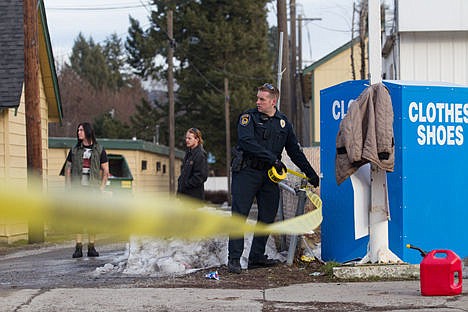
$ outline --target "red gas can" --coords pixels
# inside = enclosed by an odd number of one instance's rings
[[[420,264],[420,278],[421,294],[424,296],[446,296],[457,295],[462,292],[462,262],[459,256],[450,250],[434,250],[427,253]]]

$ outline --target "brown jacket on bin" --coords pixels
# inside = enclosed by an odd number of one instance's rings
[[[383,83],[378,83],[370,86],[364,90],[354,102],[350,105],[347,113],[341,122],[338,134],[336,140],[336,146],[335,171],[337,184],[340,184],[356,171],[361,166],[370,162],[387,171],[393,171],[394,167],[394,155],[393,110],[390,96],[388,90]]]

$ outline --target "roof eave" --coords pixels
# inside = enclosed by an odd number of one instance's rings
[[[38,34],[40,43],[39,46],[39,58],[41,65],[41,69],[45,92],[46,97],[49,104],[49,121],[56,122],[61,122],[63,117],[62,105],[58,81],[52,48],[48,28],[46,15],[43,0],[39,0],[38,25],[39,29]]]

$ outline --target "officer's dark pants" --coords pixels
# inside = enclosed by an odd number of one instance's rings
[[[248,217],[254,199],[256,196],[258,208],[258,216],[257,220],[266,224],[273,223],[277,213],[279,201],[279,189],[278,185],[271,181],[268,176],[267,170],[258,170],[247,167],[238,172],[232,172],[232,213],[234,213]],[[250,252],[249,259],[255,261],[255,259],[264,258],[265,248],[268,236],[262,236],[254,235]],[[229,239],[229,259],[240,259],[244,248],[244,239]]]

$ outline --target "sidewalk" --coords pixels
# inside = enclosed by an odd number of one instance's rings
[[[139,283],[147,277],[127,277],[124,282],[112,283],[103,277],[95,279],[88,273],[113,260],[118,259],[124,254],[125,246],[121,243],[100,246],[103,255],[95,259],[83,259],[79,261],[71,259],[72,243],[27,251],[0,257],[0,311],[174,311],[257,311],[261,312],[286,311],[345,311],[349,312],[360,311],[418,311],[438,311],[445,312],[468,311],[468,280],[465,275],[463,293],[457,296],[437,297],[425,297],[420,294],[419,280],[404,281],[348,282],[313,283],[299,284],[284,287],[261,289],[153,288]],[[239,278],[248,278],[248,273],[239,275]]]
[[[0,289],[0,304],[2,311],[155,311],[257,311],[261,312],[278,311],[433,311],[467,311],[468,305],[468,297],[466,289],[460,296],[440,297],[424,297],[419,294],[419,281],[400,281],[392,282],[318,283],[290,286],[280,288],[261,290],[223,289],[219,290],[190,288],[101,288],[33,289]]]

